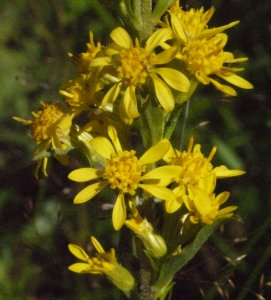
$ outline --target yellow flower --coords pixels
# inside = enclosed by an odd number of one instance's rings
[[[69,55],[76,66],[77,66],[79,75],[80,74],[87,74],[91,73],[91,66],[92,60],[96,57],[99,52],[103,50],[103,48],[99,42],[98,42],[96,47],[93,38],[93,34],[90,30],[89,37],[90,39],[90,43],[87,43],[87,51],[84,53],[82,53],[78,56],[80,57],[75,57],[73,54],[69,53]]]
[[[99,80],[98,75],[99,73],[97,69],[95,73],[94,70],[91,75],[86,75],[82,74],[81,76],[71,80],[68,82],[60,86],[60,92],[65,98],[67,102],[74,110],[79,112],[87,107],[96,106],[99,104],[97,94],[97,92],[103,88],[103,83]]]
[[[174,98],[169,87],[184,92],[188,92],[190,85],[189,80],[179,71],[169,68],[164,67],[158,68],[157,65],[162,65],[167,63],[173,59],[179,49],[176,45],[155,55],[154,49],[166,41],[171,38],[171,30],[166,28],[159,29],[149,37],[144,48],[140,46],[139,42],[136,38],[134,46],[130,36],[123,28],[119,27],[112,31],[110,35],[114,42],[112,45],[107,48],[106,53],[109,56],[94,59],[91,66],[113,66],[116,73],[117,81],[107,93],[104,98],[102,104],[111,103],[116,99],[123,86],[124,93],[120,103],[120,115],[124,121],[129,122],[133,119],[139,116],[137,100],[136,94],[137,94],[136,88],[146,83],[147,78],[151,79],[153,83],[157,99],[166,112],[172,111],[174,107]],[[161,76],[163,80],[158,77]]]
[[[236,74],[235,73],[244,69],[225,66],[223,65],[226,63],[230,64],[244,61],[248,58],[234,58],[234,55],[230,52],[224,52],[223,49],[227,41],[227,35],[222,33],[216,35],[209,39],[193,39],[190,44],[182,49],[180,53],[176,55],[176,58],[180,59],[185,62],[187,68],[195,77],[198,81],[205,85],[211,83],[224,93],[235,97],[237,94],[235,90],[229,86],[223,85],[211,77],[211,76],[215,75],[232,84],[245,89],[252,89],[253,87],[251,83]]]
[[[213,192],[216,184],[215,174],[213,172],[209,179],[200,179],[198,186],[188,185],[188,196],[184,198],[185,204],[187,208],[190,212],[189,219],[192,223],[196,224],[200,221],[206,224],[212,224],[215,219],[220,218],[229,218],[233,216],[233,211],[237,209],[237,206],[230,206],[219,210],[220,206],[227,200],[230,194],[229,192],[223,192],[216,196]]]
[[[179,5],[179,1],[178,1],[170,7],[169,11],[170,23],[167,15],[165,18],[165,23],[161,23],[161,25],[167,27],[171,27],[174,33],[174,36],[178,39],[184,44],[188,44],[190,40],[195,39],[209,38],[221,32],[238,24],[240,22],[238,21],[233,22],[224,26],[209,29],[207,25],[213,14],[214,14],[215,8],[211,7],[208,11],[204,12],[204,8],[196,9],[192,8],[188,11],[184,11]]]
[[[237,176],[244,174],[246,172],[239,170],[230,170],[224,165],[214,168],[211,161],[216,151],[216,147],[214,147],[208,157],[205,157],[201,152],[201,146],[197,143],[193,148],[193,138],[191,138],[188,146],[188,150],[181,152],[171,147],[167,154],[164,156],[164,160],[176,166],[180,166],[182,170],[179,176],[173,179],[178,185],[173,191],[176,197],[176,200],[165,201],[165,204],[167,212],[171,213],[177,210],[182,204],[188,193],[188,189],[192,186],[193,187],[198,187],[200,180],[204,179],[208,180],[214,173],[215,179],[226,178],[230,177]]]
[[[56,149],[56,148],[64,150],[70,144],[69,137],[70,128],[72,123],[72,119],[70,115],[64,111],[63,107],[59,103],[48,104],[44,101],[41,101],[42,109],[37,112],[31,112],[35,119],[31,120],[27,120],[16,117],[13,117],[14,120],[21,122],[25,125],[29,126],[31,130],[31,134],[33,139],[39,147],[35,153],[36,155],[43,151],[47,149]],[[38,177],[38,171],[41,166],[43,172],[47,177],[47,171],[48,157],[44,157],[44,158],[38,161],[36,169],[35,176]],[[68,164],[67,156],[58,156],[56,157],[62,164]]]
[[[118,195],[113,211],[112,217],[114,228],[118,231],[122,226],[126,218],[126,210],[124,194],[134,195],[139,188],[156,197],[162,199],[174,200],[175,196],[169,189],[155,184],[141,183],[142,181],[155,179],[176,177],[179,173],[181,168],[174,166],[163,166],[152,170],[144,175],[146,165],[151,164],[161,159],[166,153],[170,146],[169,141],[164,139],[148,150],[138,160],[134,150],[129,151],[123,150],[119,141],[116,130],[113,126],[108,126],[108,134],[112,143],[105,137],[97,137],[90,141],[91,145],[100,155],[106,159],[106,164],[103,169],[87,168],[81,168],[70,173],[68,177],[72,180],[79,182],[84,182],[101,178],[104,180],[93,183],[85,188],[77,194],[74,200],[76,204],[85,202],[91,199],[106,186],[109,185],[111,189],[117,189]]]
[[[128,292],[134,288],[135,282],[134,278],[129,271],[120,265],[117,261],[115,254],[115,249],[111,248],[109,253],[106,253],[100,243],[92,236],[91,240],[94,246],[98,253],[91,259],[84,250],[80,247],[76,245],[72,244],[68,245],[70,252],[79,259],[86,263],[76,263],[70,266],[69,265],[69,270],[78,273],[105,274],[111,282],[124,292]]]
[[[142,241],[146,249],[150,256],[158,258],[162,257],[166,254],[167,250],[167,248],[166,244],[164,240],[161,236],[154,232],[154,230],[152,226],[147,220],[148,219],[143,219],[136,208],[132,203],[133,202],[129,202],[129,205],[131,210],[131,214],[129,214],[130,219],[125,221],[125,225],[133,231]]]

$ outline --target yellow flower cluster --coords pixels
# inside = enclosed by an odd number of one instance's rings
[[[214,7],[204,13],[204,9],[184,11],[176,1],[165,14],[164,18],[144,41],[131,37],[123,27],[115,28],[110,34],[112,41],[107,47],[95,42],[91,31],[87,51],[77,56],[68,54],[76,66],[78,73],[76,77],[61,85],[60,93],[65,100],[63,104],[41,102],[42,109],[32,113],[34,119],[30,120],[14,117],[14,119],[30,127],[31,135],[37,146],[36,155],[38,162],[36,172],[37,178],[40,166],[46,176],[49,156],[54,156],[63,164],[68,164],[68,148],[75,148],[87,156],[89,164],[70,172],[68,178],[76,182],[91,182],[74,197],[74,204],[80,204],[92,199],[106,187],[112,190],[117,195],[113,200],[112,222],[115,230],[120,230],[124,224],[140,239],[146,255],[155,260],[159,259],[175,248],[168,244],[167,236],[162,230],[158,230],[142,207],[148,202],[159,203],[164,210],[165,219],[180,211],[188,224],[196,228],[211,224],[218,218],[231,218],[237,206],[220,207],[227,201],[230,194],[225,191],[215,195],[216,180],[241,175],[245,172],[238,170],[230,170],[225,166],[214,167],[211,162],[216,150],[215,146],[207,157],[202,154],[200,145],[191,138],[187,150],[181,151],[174,149],[166,134],[168,116],[181,101],[175,100],[182,95],[191,95],[193,91],[192,83],[212,84],[227,95],[236,96],[236,91],[231,87],[220,83],[215,76],[241,88],[250,89],[253,85],[234,73],[243,70],[226,65],[246,60],[246,58],[234,58],[233,53],[224,51],[228,36],[223,31],[236,25],[238,21],[221,27],[209,29],[207,25],[214,12]],[[114,248],[107,254],[98,241],[92,236],[92,242],[98,253],[91,259],[81,247],[71,244],[68,249],[77,257],[85,262],[70,265],[69,270],[80,273],[105,274],[118,288],[125,292],[131,291],[135,285],[134,277],[116,261]],[[138,118],[134,124],[142,138],[150,135],[150,142],[146,148],[133,146],[131,140],[131,123]],[[158,109],[163,129],[157,135],[149,132],[155,131],[160,119],[151,124]],[[84,117],[80,121],[80,126],[75,123],[82,112]],[[176,227],[181,223],[179,215]]]
[[[178,0],[170,9],[164,20],[161,24],[164,28],[168,28],[172,30],[173,37],[181,44],[179,51],[176,55],[176,58],[184,62],[186,70],[195,77],[197,81],[205,85],[211,83],[224,93],[233,96],[237,95],[236,91],[231,87],[223,84],[213,78],[213,74],[232,84],[245,89],[253,89],[252,84],[234,73],[244,70],[241,68],[236,68],[223,65],[246,61],[248,58],[234,58],[233,53],[224,51],[224,47],[227,42],[227,35],[221,32],[238,24],[239,20],[224,26],[209,29],[207,25],[215,10],[213,6],[209,11],[204,12],[203,8],[197,10],[192,8],[188,11],[183,10],[179,5]],[[164,44],[165,49],[170,45]]]

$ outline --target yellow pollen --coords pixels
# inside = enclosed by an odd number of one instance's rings
[[[152,68],[155,63],[155,53],[148,53],[144,48],[138,47],[133,47],[129,49],[123,49],[120,53],[117,63],[118,65],[117,69],[118,77],[121,79],[125,79],[128,85],[132,85],[136,86],[139,83],[144,84],[148,75]]]
[[[42,101],[41,104],[43,108],[37,112],[38,113],[33,112],[34,119],[31,125],[30,126],[31,130],[31,134],[36,143],[38,144],[43,140],[47,140],[48,138],[52,138],[53,133],[57,130],[56,129],[55,127],[63,115],[63,112],[60,104],[55,103],[53,104],[48,104]]]
[[[121,192],[125,193],[129,193],[134,196],[138,184],[141,178],[141,174],[145,171],[145,166],[142,166],[135,155],[135,151],[133,150],[131,151],[125,151],[118,153],[117,157],[112,156],[110,160],[108,160],[103,178],[108,180],[112,189],[118,188]]]

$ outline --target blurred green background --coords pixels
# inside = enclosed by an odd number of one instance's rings
[[[91,29],[94,33],[94,37],[104,43],[108,42],[108,33],[119,24],[113,11],[108,11],[96,0],[83,1],[69,0],[12,0],[0,2],[0,155],[0,299],[6,300],[15,299],[124,299],[122,295],[102,277],[89,275],[80,275],[69,272],[66,268],[76,260],[67,250],[67,244],[71,242],[84,246],[90,235],[97,236],[106,249],[117,245],[117,236],[112,237],[110,212],[102,211],[101,206],[104,202],[101,195],[99,199],[77,206],[71,204],[78,187],[66,179],[70,170],[52,162],[50,177],[37,180],[33,176],[35,165],[31,160],[35,147],[25,127],[11,119],[13,115],[29,119],[30,112],[39,109],[39,101],[62,101],[57,89],[61,84],[76,76],[76,70],[68,58],[67,52],[78,54],[85,51]],[[248,172],[244,176],[219,182],[218,189],[231,191],[230,204],[237,204],[242,222],[232,222],[213,236],[190,264],[176,276],[172,299],[202,299],[204,294],[206,299],[270,299],[271,289],[271,158],[270,154],[271,142],[271,15],[271,2],[267,0],[260,1],[220,0],[204,1],[182,1],[182,5],[198,8],[204,6],[206,10],[212,5],[216,6],[216,11],[208,26],[217,27],[241,19],[239,25],[227,31],[230,37],[225,50],[234,52],[237,57],[248,56],[250,61],[242,64],[246,70],[241,75],[254,84],[254,90],[244,91],[238,88],[238,96],[234,98],[223,95],[212,87],[200,87],[190,103],[184,139],[184,146],[192,134],[202,146],[202,151],[207,155],[215,144],[219,148],[213,163],[226,165],[230,168],[241,168]],[[182,114],[175,139],[179,138],[184,116]]]

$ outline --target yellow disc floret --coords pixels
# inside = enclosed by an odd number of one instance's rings
[[[117,68],[118,78],[127,80],[127,84],[135,86],[139,83],[144,84],[148,75],[148,73],[152,67],[155,63],[155,53],[148,53],[145,49],[140,47],[137,40],[137,46],[129,49],[122,49],[119,55],[117,62],[118,66]]]
[[[128,151],[118,152],[118,156],[112,155],[111,159],[107,163],[103,177],[105,179],[107,179],[112,189],[118,188],[121,192],[125,193],[129,193],[134,196],[136,188],[141,179],[141,173],[145,171],[145,166],[142,166],[138,159],[135,155],[135,151],[133,149],[132,151]]]
[[[55,133],[57,129],[57,123],[62,117],[64,113],[61,105],[57,103],[49,104],[43,101],[41,101],[42,109],[37,112],[32,112],[34,118],[31,124],[30,125],[31,130],[31,134],[33,138],[37,144],[41,143],[44,140],[50,139]]]

